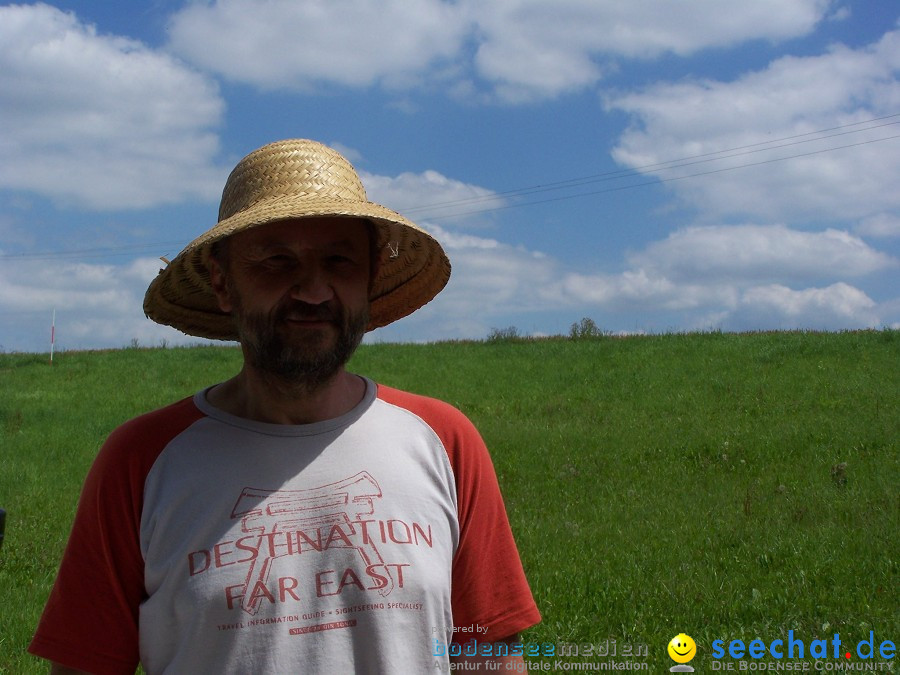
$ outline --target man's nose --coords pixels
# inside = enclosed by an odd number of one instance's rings
[[[293,281],[293,285],[291,289],[291,298],[313,305],[317,305],[332,300],[334,296],[334,291],[323,269],[318,264],[305,264],[299,269]]]

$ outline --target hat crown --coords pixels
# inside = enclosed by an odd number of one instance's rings
[[[367,198],[364,187],[352,165],[338,152],[318,142],[302,139],[294,139],[269,144],[252,152],[241,160],[228,177],[221,199],[219,213],[220,222],[261,202],[283,198],[303,198],[366,202]]]

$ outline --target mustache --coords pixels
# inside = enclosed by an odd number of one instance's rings
[[[311,321],[317,321],[340,322],[340,314],[334,307],[331,302],[326,302],[319,304],[312,304],[297,300],[293,300],[280,307],[276,310],[274,318],[278,320]]]

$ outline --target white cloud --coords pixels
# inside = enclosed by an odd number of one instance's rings
[[[30,191],[59,200],[97,208],[139,208],[196,197],[215,198],[224,176],[210,164],[219,147],[217,136],[210,130],[219,124],[224,105],[215,83],[172,58],[131,39],[98,34],[94,27],[80,23],[74,15],[43,4],[0,6],[0,106],[4,111],[4,130],[0,143],[0,187]]]
[[[880,306],[863,291],[844,282],[838,282],[825,287],[811,287],[795,289],[779,284],[750,285],[738,283],[705,282],[679,283],[643,270],[630,270],[618,275],[589,275],[567,274],[555,288],[560,303],[573,307],[581,307],[589,314],[592,309],[619,314],[632,313],[639,315],[677,317],[677,325],[686,330],[785,330],[796,329],[829,330],[855,329],[880,327],[890,316],[896,316],[896,308],[885,302]]]
[[[732,330],[810,328],[815,329],[875,328],[894,313],[886,303],[880,306],[863,291],[842,280],[897,268],[898,262],[849,234],[833,230],[817,233],[796,231],[782,226],[744,226],[689,227],[651,244],[628,258],[629,268],[618,274],[596,274],[564,273],[548,291],[561,305],[594,307],[611,312],[675,313],[678,325],[698,329],[721,328]],[[810,286],[818,281],[827,285]]]
[[[491,329],[528,321],[527,316],[564,310],[574,316],[596,316],[599,311],[615,326],[617,316],[667,316],[684,329],[841,329],[879,327],[896,315],[889,302],[880,304],[842,279],[873,274],[898,266],[896,260],[873,249],[854,236],[834,230],[819,233],[795,231],[783,226],[730,226],[686,228],[633,254],[627,261],[629,267],[619,274],[575,272],[548,255],[487,238],[453,232],[430,224],[429,228],[443,244],[454,267],[449,287],[429,305],[397,325],[379,330],[374,339],[437,339],[446,334],[474,338],[484,338]]]
[[[457,234],[430,223],[423,224],[441,243],[452,263],[452,274],[449,284],[432,302],[398,323],[381,329],[373,336],[377,340],[411,339],[422,340],[438,340],[450,335],[462,338],[483,339],[493,328],[506,328],[512,313],[526,314],[553,308],[553,300],[546,298],[540,289],[551,286],[560,273],[558,262],[540,253],[490,239],[467,234]]]
[[[897,266],[898,262],[886,254],[872,248],[860,239],[846,232],[830,229],[823,232],[803,232],[779,225],[725,226],[692,227],[674,232],[665,239],[651,244],[643,251],[630,257],[631,265],[654,270],[673,280],[735,281],[786,280],[806,281],[861,276]]]
[[[848,19],[852,16],[852,12],[851,8],[847,6],[843,6],[835,9],[832,14],[827,17],[829,21],[834,22],[839,22]]]
[[[711,306],[734,305],[738,291],[733,285],[696,282],[676,282],[652,270],[640,269],[631,269],[616,275],[587,275],[575,273],[566,274],[547,295],[556,294],[560,302],[571,305],[586,304],[616,311],[650,310],[685,311],[697,310]]]
[[[381,85],[396,89],[424,83],[439,83],[455,96],[471,96],[482,85],[500,98],[511,102],[551,97],[595,84],[618,58],[651,59],[666,53],[685,55],[707,48],[733,45],[752,39],[780,40],[809,33],[826,15],[831,0],[757,0],[751,3],[723,3],[718,0],[685,0],[675,10],[664,0],[625,3],[618,0],[465,0],[453,3],[440,0],[349,0],[339,3],[273,0],[263,3],[246,0],[217,0],[211,3],[192,3],[172,17],[169,28],[171,49],[194,63],[227,78],[269,89],[284,88],[303,89],[330,84],[355,87]]]
[[[52,312],[56,311],[56,340],[58,349],[115,348],[127,346],[135,339],[142,345],[158,345],[164,340],[173,345],[199,343],[204,341],[154,323],[145,317],[142,308],[144,292],[160,268],[159,259],[143,258],[124,265],[73,263],[66,262],[49,264],[45,261],[6,259],[0,270],[0,316],[4,317],[3,342],[0,349],[36,351],[49,347],[49,329]]]
[[[860,235],[879,238],[894,237],[900,237],[900,216],[888,213],[881,213],[872,216],[861,221],[855,229]]]
[[[543,0],[508,0],[504,2],[469,0],[470,12],[477,19],[480,41],[475,61],[480,76],[496,84],[501,98],[512,101],[549,97],[596,83],[617,58],[651,59],[670,52],[684,57],[705,48],[733,45],[754,38],[777,40],[808,33],[822,18],[830,3],[826,0],[804,0],[789,2],[770,0],[745,3],[723,3],[716,0],[694,0],[680,3],[675,7],[665,1],[625,2],[618,0],[566,0],[549,3]]]
[[[428,170],[420,174],[406,172],[395,177],[380,176],[360,171],[360,177],[366,189],[368,198],[395,210],[417,223],[419,219],[440,218],[442,222],[451,222],[457,225],[484,224],[485,216],[476,213],[481,210],[502,207],[506,202],[490,190],[449,178],[436,171]]]
[[[855,50],[837,44],[827,53],[816,57],[785,57],[771,63],[766,69],[744,75],[733,82],[701,81],[659,84],[637,92],[610,97],[607,107],[632,114],[632,125],[621,137],[613,155],[619,162],[665,179],[768,161],[764,165],[670,182],[668,186],[690,205],[700,208],[708,219],[731,215],[750,216],[775,220],[839,218],[859,219],[900,208],[900,152],[900,138],[826,152],[822,150],[898,135],[897,126],[887,126],[862,133],[846,133],[897,121],[888,119],[861,125],[864,121],[895,114],[900,105],[900,30],[887,33],[877,43]],[[685,156],[697,158],[735,148],[742,148],[740,156],[673,169],[660,165]],[[829,134],[812,133],[837,127],[842,136],[806,142]],[[819,153],[808,157],[776,161],[796,154]],[[769,145],[792,145],[762,152]]]
[[[878,328],[881,323],[876,312],[876,303],[862,291],[843,282],[839,282],[824,288],[811,288],[795,290],[779,285],[769,285],[750,288],[742,296],[739,308],[726,322],[737,328],[793,329],[797,328],[834,330],[841,329]]]
[[[298,2],[294,0],[273,0],[263,3],[247,0],[219,0],[210,4],[192,3],[172,17],[169,29],[172,49],[197,64],[230,79],[252,83],[264,88],[304,88],[323,83],[351,86],[368,86],[379,82],[394,86],[415,81],[435,62],[453,56],[460,47],[467,25],[466,17],[452,4],[435,0],[348,0],[344,2]]]

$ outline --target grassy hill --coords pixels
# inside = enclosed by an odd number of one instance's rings
[[[443,398],[465,411],[479,427],[492,453],[520,550],[544,621],[522,637],[546,654],[564,644],[593,645],[593,657],[567,658],[568,662],[635,661],[657,671],[673,665],[664,648],[677,633],[687,632],[698,644],[697,671],[710,671],[712,641],[786,639],[789,630],[807,643],[839,634],[844,646],[868,639],[900,641],[900,454],[900,332],[873,331],[838,333],[709,334],[542,340],[495,339],[485,342],[363,346],[350,367],[385,384]],[[8,512],[6,541],[0,552],[0,673],[45,672],[44,666],[24,653],[55,574],[84,475],[106,434],[122,421],[230,376],[240,367],[240,353],[233,347],[59,353],[51,367],[44,355],[0,354],[0,506]],[[646,645],[647,657],[622,657],[626,647],[638,653]],[[603,646],[616,656],[596,658]]]

